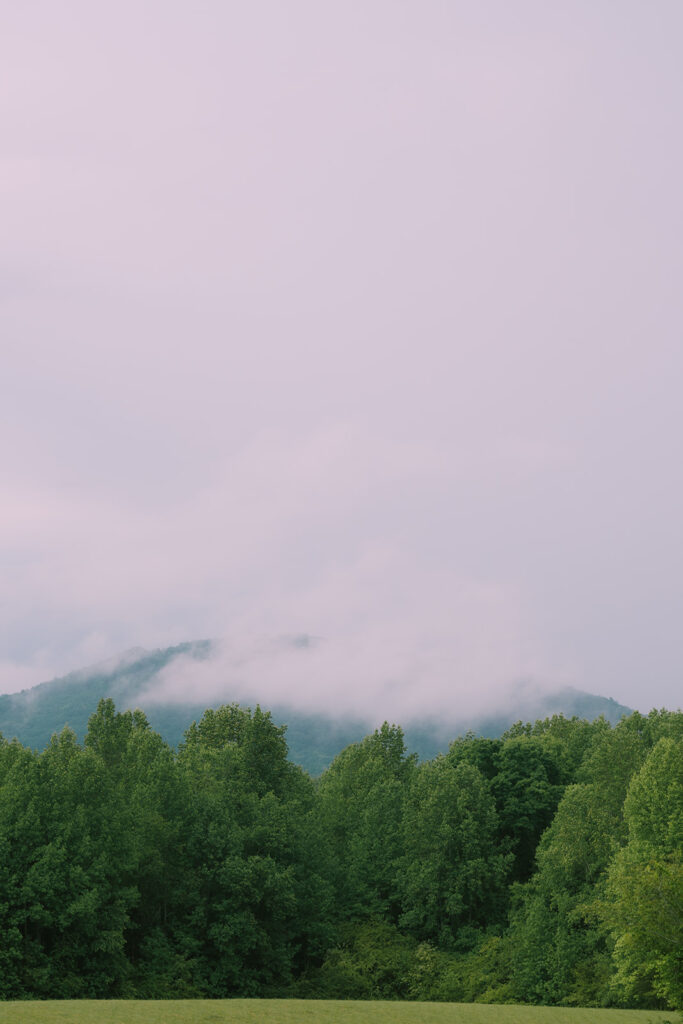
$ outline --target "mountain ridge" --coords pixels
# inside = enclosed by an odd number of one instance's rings
[[[68,725],[82,741],[87,728],[87,722],[101,698],[112,697],[119,711],[141,707],[153,728],[175,747],[193,720],[199,719],[209,703],[192,698],[184,702],[137,701],[159,673],[176,658],[183,656],[199,661],[209,658],[215,641],[201,639],[151,651],[140,647],[131,648],[120,656],[82,668],[17,693],[0,695],[0,733],[7,739],[16,738],[26,746],[41,748],[48,743],[51,735]],[[447,711],[438,717],[429,715],[402,723],[408,748],[416,751],[421,758],[429,758],[446,751],[451,740],[469,730],[484,736],[498,736],[517,721],[533,721],[557,714],[593,719],[602,715],[613,724],[632,709],[614,700],[567,687],[547,694],[518,685],[519,699],[510,710],[500,709],[484,716],[457,716]],[[286,704],[260,702],[276,721],[286,724],[290,758],[314,775],[319,774],[344,747],[363,738],[379,724],[372,715],[343,716],[302,710]],[[228,694],[212,705],[235,702]],[[300,645],[300,636],[291,641]]]

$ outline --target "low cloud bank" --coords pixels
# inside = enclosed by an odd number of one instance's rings
[[[558,687],[529,678],[512,681],[501,675],[493,681],[489,674],[476,677],[446,651],[426,646],[411,650],[397,643],[393,649],[385,650],[375,637],[359,638],[358,644],[321,638],[244,638],[240,641],[219,641],[212,656],[204,662],[182,654],[161,671],[151,686],[139,695],[144,707],[160,703],[202,703],[209,707],[232,701],[271,708],[288,708],[311,713],[333,714],[378,724],[385,719],[402,723],[441,718],[449,722],[472,721],[519,707],[519,713],[539,695],[554,692]]]
[[[448,572],[421,573],[398,552],[386,550],[369,557],[338,578],[328,578],[309,591],[290,595],[288,613],[282,608],[280,621],[309,623],[313,629],[272,637],[245,620],[225,629],[223,639],[215,643],[211,657],[202,661],[181,655],[168,665],[141,697],[142,703],[166,702],[215,704],[231,700],[349,716],[377,722],[387,718],[403,722],[445,715],[452,720],[494,714],[520,696],[514,679],[534,679],[532,686],[547,690],[548,669],[528,652],[534,649],[516,594],[503,586],[456,579]],[[555,689],[565,681],[554,674],[551,687]],[[401,580],[410,582],[405,592],[400,589]],[[330,623],[336,625],[336,634],[329,633]]]

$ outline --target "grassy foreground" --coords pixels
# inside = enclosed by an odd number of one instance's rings
[[[673,1012],[558,1008],[469,1004],[294,1000],[236,1000],[139,1001],[135,1000],[89,1001],[0,1002],[0,1024],[140,1024],[362,1024],[512,1024],[667,1024],[681,1024],[681,1016]]]

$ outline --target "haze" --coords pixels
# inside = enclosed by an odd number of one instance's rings
[[[139,644],[146,647],[223,636],[234,654],[188,685],[213,696],[218,675],[253,660],[243,679],[270,696],[349,707],[376,699],[436,708],[444,698],[489,704],[518,679],[549,687],[572,685],[642,708],[680,705],[683,604],[682,340],[683,8],[678,0],[567,3],[435,0],[88,3],[4,4],[0,59],[0,418],[0,691],[10,692]],[[264,640],[297,634],[322,638],[315,673],[253,653]]]

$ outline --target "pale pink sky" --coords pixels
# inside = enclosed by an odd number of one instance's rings
[[[359,696],[413,686],[436,706],[444,695],[476,693],[491,701],[515,678],[574,685],[641,707],[681,703],[683,594],[683,401],[683,334],[683,5],[678,1],[419,0],[120,2],[5,3],[0,54],[0,692],[20,688],[136,644],[153,646],[206,636],[256,637],[306,631],[329,639]]]

